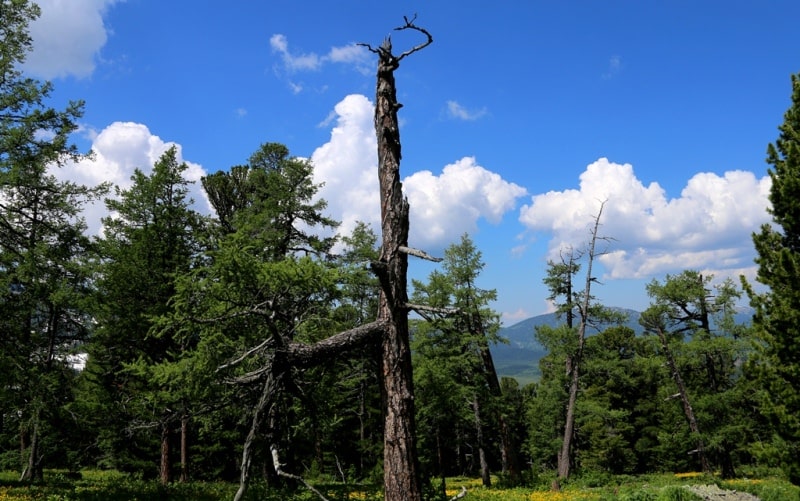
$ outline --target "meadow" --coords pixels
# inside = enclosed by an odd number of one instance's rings
[[[557,492],[552,492],[544,485],[538,488],[524,487],[481,487],[479,479],[463,478],[451,478],[446,481],[446,494],[442,493],[440,480],[430,483],[427,494],[430,500],[448,499],[459,493],[464,486],[468,491],[465,500],[473,501],[596,501],[611,500],[634,501],[689,501],[703,499],[684,488],[689,485],[715,484],[724,489],[755,494],[762,501],[800,500],[800,488],[778,478],[722,480],[698,474],[691,473],[675,475],[617,476],[576,479]],[[25,485],[18,482],[16,472],[0,472],[0,501],[149,501],[154,500],[177,501],[212,501],[232,499],[237,485],[221,482],[193,482],[162,485],[155,481],[144,480],[114,471],[86,470],[77,475],[58,471],[46,471],[45,482],[35,485]],[[339,483],[321,483],[316,485],[332,501],[382,501],[379,485],[347,485]],[[246,499],[268,501],[311,501],[319,498],[303,489],[267,489],[264,484],[254,483],[250,489]]]

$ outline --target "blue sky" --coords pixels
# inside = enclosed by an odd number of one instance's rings
[[[751,233],[768,219],[765,153],[790,102],[790,74],[800,71],[800,47],[796,37],[800,3],[787,1],[562,1],[440,1],[434,2],[304,1],[40,0],[43,15],[31,28],[35,46],[24,68],[30,75],[54,81],[54,105],[78,98],[87,102],[76,143],[95,150],[94,159],[63,167],[57,175],[90,184],[108,180],[125,187],[134,168],[148,169],[166,148],[176,143],[193,179],[243,163],[264,141],[285,143],[294,155],[312,159],[331,214],[347,233],[357,219],[377,225],[378,203],[372,110],[375,58],[357,42],[377,45],[410,15],[434,36],[434,44],[404,60],[396,73],[400,110],[404,187],[412,206],[410,244],[437,255],[467,231],[475,241],[486,263],[480,286],[498,290],[496,309],[508,324],[549,310],[542,281],[548,259],[557,259],[560,249],[583,247],[601,200],[606,201],[600,234],[612,238],[595,268],[601,284],[592,291],[607,305],[643,309],[649,304],[644,287],[649,280],[690,268],[723,277],[754,274]],[[392,38],[397,54],[421,41],[412,32],[395,32]],[[98,232],[102,206],[86,210],[91,231]],[[415,278],[424,278],[434,267],[416,260],[410,265]],[[198,188],[197,208],[209,211]]]

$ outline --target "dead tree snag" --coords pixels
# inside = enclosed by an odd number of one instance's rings
[[[268,339],[220,368],[227,369],[254,355],[268,353],[267,363],[258,369],[235,378],[236,383],[260,383],[263,387],[260,399],[253,411],[251,427],[243,449],[240,486],[234,501],[241,501],[247,489],[253,444],[266,417],[270,412],[280,392],[293,386],[291,379],[293,372],[321,364],[333,357],[373,343],[380,343],[382,360],[381,371],[384,412],[384,500],[389,501],[420,501],[422,497],[417,455],[413,387],[408,321],[407,280],[408,255],[435,260],[422,251],[408,247],[409,219],[409,203],[403,196],[400,174],[401,147],[397,111],[403,106],[397,102],[394,74],[402,59],[430,45],[434,39],[428,32],[414,24],[415,19],[404,18],[405,24],[394,30],[412,30],[425,35],[426,40],[400,55],[393,55],[390,38],[386,38],[380,47],[360,44],[378,56],[377,81],[374,124],[377,138],[379,187],[381,199],[382,246],[378,261],[372,263],[372,269],[378,278],[381,288],[378,318],[373,322],[332,336],[313,345],[307,345],[293,341],[273,331]],[[278,475],[296,477],[283,471],[277,459],[277,448],[273,445],[273,463]],[[256,314],[255,309],[242,314]]]
[[[388,36],[378,48],[363,44],[372,52],[378,55],[375,113],[374,123],[377,138],[379,181],[381,201],[382,243],[379,261],[372,266],[381,284],[379,318],[387,322],[387,328],[382,341],[382,373],[384,406],[384,488],[386,501],[416,501],[421,499],[416,442],[412,372],[409,342],[407,288],[409,205],[403,195],[399,172],[401,149],[397,111],[403,106],[397,102],[394,74],[402,59],[432,44],[432,36],[425,30],[413,24],[415,19],[404,18],[405,24],[395,30],[416,30],[426,36],[426,41],[397,56],[392,53],[391,41]]]

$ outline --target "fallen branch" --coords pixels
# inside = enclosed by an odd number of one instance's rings
[[[318,496],[318,497],[324,501],[329,501],[322,493],[304,480],[301,476],[289,473],[282,470],[282,466],[279,460],[277,447],[273,445],[270,448],[272,456],[274,469],[279,476],[292,479],[301,482],[307,488]]]
[[[451,498],[450,499],[449,501],[455,501],[459,499],[463,498],[467,495],[467,491],[466,487],[462,486],[461,490],[458,494]]]

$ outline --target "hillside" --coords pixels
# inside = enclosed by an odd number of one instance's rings
[[[491,350],[499,377],[507,376],[516,378],[523,385],[537,380],[539,376],[538,362],[547,352],[536,340],[534,336],[535,328],[541,325],[548,325],[554,327],[563,322],[555,313],[550,313],[532,317],[511,326],[503,327],[499,333],[501,338],[508,340],[508,344],[495,344]],[[628,326],[635,330],[637,334],[642,332],[642,327],[638,324],[639,312],[632,310],[624,310],[629,316]],[[589,336],[596,332],[588,332]]]
[[[563,322],[555,313],[550,313],[532,317],[510,326],[501,328],[499,334],[501,338],[508,340],[508,344],[496,344],[492,346],[491,350],[499,377],[507,376],[516,378],[522,386],[535,381],[540,377],[538,362],[547,352],[536,340],[534,336],[535,328],[540,325],[549,325],[554,327]],[[643,333],[643,329],[639,323],[640,312],[633,310],[620,308],[619,310],[628,314],[628,321],[626,325],[635,331],[638,335]],[[736,323],[749,323],[753,312],[747,309],[735,315]],[[591,330],[586,333],[590,335],[598,332]]]

